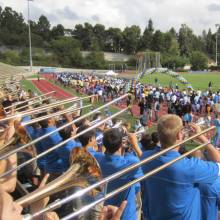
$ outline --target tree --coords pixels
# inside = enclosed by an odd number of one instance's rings
[[[106,38],[105,47],[107,51],[116,52],[121,52],[122,47],[123,43],[123,34],[121,30],[122,29],[116,28],[114,28],[110,27],[106,32]]]
[[[42,40],[49,41],[50,39],[50,22],[48,20],[46,16],[42,15],[41,15],[37,23],[36,28],[37,34],[41,36],[44,39]]]
[[[213,58],[215,57],[215,35],[214,37],[211,31],[211,29],[209,29],[207,34],[206,36],[205,49],[208,55]]]
[[[104,57],[104,53],[102,52],[96,51],[92,51],[85,59],[85,65],[87,68],[94,69],[102,69],[106,68],[106,65]]]
[[[175,28],[173,26],[169,31],[170,35],[171,33],[172,38],[175,38],[173,39],[177,38],[177,34]]]
[[[166,54],[167,55],[162,55],[161,62],[162,66],[165,67],[172,69],[181,68],[182,68],[189,62],[188,59],[178,56],[174,55],[170,55]]]
[[[195,51],[202,51],[200,52],[204,51],[204,45],[202,41],[202,39],[199,35],[198,37],[194,35],[193,34],[192,41],[192,50]]]
[[[164,41],[164,37],[162,32],[158,30],[154,33],[152,40],[151,47],[151,48],[153,51],[162,52],[163,52]]]
[[[179,41],[180,52],[181,56],[184,56],[189,57],[192,51],[192,44],[193,36],[193,32],[186,24],[182,24],[180,29],[179,32],[178,43]]]
[[[167,51],[168,53],[172,45],[174,38],[173,38],[171,33],[169,32],[167,32],[163,34],[163,42],[164,46],[163,44],[163,50],[162,51],[167,53]]]
[[[5,8],[3,11],[1,7],[0,20],[0,35],[1,43],[5,45],[21,46],[26,40],[21,39],[20,36],[21,35],[25,32],[26,32],[27,26],[24,22],[24,18],[23,18],[22,14],[18,14],[17,12],[12,10],[13,9],[9,7],[5,7]]]
[[[16,11],[12,10],[13,9],[9,7],[5,7],[5,8],[1,13],[1,17],[0,21],[1,21],[0,25],[0,29],[3,29],[11,33],[11,34],[14,33],[19,34],[25,31],[26,26],[24,22],[24,18],[23,18],[22,14],[18,14]]]
[[[51,31],[51,38],[54,39],[58,39],[56,38],[60,37],[64,36],[64,32],[65,30],[63,26],[64,25],[59,24],[58,25],[53,27]]]
[[[84,28],[82,24],[78,24],[76,25],[75,26],[73,32],[73,37],[79,41],[81,41],[84,37]]]
[[[20,57],[18,52],[17,51],[9,50],[10,51],[6,51],[4,55],[5,57],[5,62],[9,64],[18,65],[20,64]]]
[[[32,46],[35,47],[44,48],[45,46],[44,41],[42,37],[36,34],[32,33],[31,34]],[[26,46],[30,45],[29,44],[28,40],[26,43],[27,43]]]
[[[133,54],[136,53],[136,52],[138,48],[138,44],[140,39],[140,35],[141,31],[139,26],[134,25],[130,27],[126,27],[123,33],[124,45],[123,44],[124,48],[124,51],[129,54]]]
[[[194,51],[196,52],[192,52],[190,59],[192,65],[192,69],[195,70],[203,70],[208,68],[208,60],[207,56],[203,53],[199,51]]]
[[[84,26],[80,24],[76,25],[73,31],[73,37],[81,42],[82,49],[85,50],[90,50],[92,46],[92,44],[94,40],[93,26],[89,23],[84,23]]]
[[[176,38],[174,40],[174,37],[171,41],[171,45],[168,51],[168,54],[172,56],[179,56],[180,55],[179,50],[179,46],[178,42]]]
[[[149,19],[148,24],[147,31],[148,29],[148,31],[153,33],[154,31],[153,23],[152,19]]]
[[[3,12],[1,5],[0,8],[0,23],[1,25],[2,17],[2,10]]]
[[[153,37],[154,28],[153,27],[153,21],[150,19],[149,18],[148,24],[144,31],[143,35],[139,43],[139,48],[144,50],[151,49],[151,45]]]
[[[66,67],[80,67],[82,64],[82,56],[80,52],[80,43],[76,40],[72,38],[66,37],[60,37],[59,39],[55,40],[52,41],[51,46],[52,44],[52,49],[54,53],[54,56],[58,63]]]
[[[101,24],[96,24],[93,28],[94,37],[93,42],[96,42],[97,44],[98,49],[100,50],[104,50],[105,46],[106,36],[105,26]]]

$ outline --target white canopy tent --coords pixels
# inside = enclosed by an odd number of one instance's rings
[[[110,76],[117,76],[119,74],[114,72],[114,71],[111,70],[107,72],[106,71],[105,75]]]

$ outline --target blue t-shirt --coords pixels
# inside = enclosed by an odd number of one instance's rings
[[[71,141],[68,141],[65,145],[60,147],[56,149],[56,151],[61,159],[62,159],[63,165],[63,167],[66,171],[70,166],[70,154],[73,149],[77,147],[82,147],[81,143],[79,143],[73,140],[69,140]]]
[[[104,155],[101,159],[100,157],[99,163],[104,178],[117,172],[135,163],[139,162],[139,159],[132,154],[129,154],[124,156],[116,155]],[[106,205],[110,204],[116,206],[120,206],[120,205],[123,200],[127,200],[127,205],[121,218],[123,220],[135,220],[137,219],[136,212],[136,204],[135,200],[136,196],[137,185],[133,185],[133,186],[110,199],[105,202]],[[107,188],[107,192],[110,192],[127,183],[143,175],[142,170],[139,168],[136,169],[108,183]]]
[[[201,196],[201,206],[202,216],[202,220],[217,220],[218,218],[218,208],[220,204],[220,178],[217,178],[215,182],[212,184],[199,184],[199,188]]]
[[[21,122],[26,122],[31,120],[31,116],[27,115],[25,116],[23,116],[21,120]]]
[[[63,162],[61,158],[59,156],[56,150],[55,150],[51,152],[42,157],[37,160],[37,164],[40,170],[50,173],[61,173],[65,171],[65,167],[63,166]],[[56,132],[47,137],[40,141],[35,144],[37,154],[44,152],[55,145],[61,142],[63,140],[58,132]],[[53,131],[57,129],[56,127],[41,128],[35,129],[29,129],[27,125],[26,129],[27,129],[29,134],[32,139],[35,139]]]
[[[93,147],[88,147],[87,150],[94,158],[95,156],[95,158],[97,161],[98,162],[101,160],[104,155],[102,152],[98,152],[93,149]]]
[[[183,120],[183,121],[187,122],[191,122],[192,120],[192,115],[188,113],[186,113],[185,115],[184,113]]]
[[[214,122],[214,126],[216,126],[217,133],[220,134],[220,119],[215,119]]]
[[[144,191],[143,195],[144,213],[148,220],[163,220],[167,219],[178,220],[196,220],[201,218],[200,193],[198,187],[198,183],[213,183],[218,176],[219,170],[217,163],[203,161],[196,158],[184,158],[149,178],[146,179],[142,182]],[[146,173],[176,158],[180,156],[179,152],[175,151],[169,151],[169,152],[142,166],[143,173]],[[146,158],[160,151],[158,148],[151,151],[147,151],[143,153],[142,159]]]

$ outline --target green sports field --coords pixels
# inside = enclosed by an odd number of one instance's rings
[[[205,73],[182,73],[181,75],[192,85],[194,89],[198,89],[205,90],[208,88],[208,84],[211,80],[213,83],[213,90],[218,90],[220,87],[220,73],[214,73],[209,72]],[[154,84],[156,78],[158,79],[158,83],[163,86],[169,86],[170,81],[172,81],[173,85],[178,84],[179,88],[184,89],[182,88],[186,88],[186,86],[182,84],[177,80],[174,78],[164,74],[159,73],[155,73],[144,77],[140,80],[142,83],[150,83]]]

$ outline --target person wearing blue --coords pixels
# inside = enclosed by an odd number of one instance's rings
[[[62,159],[63,165],[63,169],[66,170],[70,167],[70,156],[73,149],[77,147],[82,147],[81,143],[76,141],[73,139],[69,141],[66,144],[61,147],[57,148],[56,151],[61,159]],[[69,126],[65,128],[60,131],[60,134],[63,140],[66,140],[75,135],[75,130],[74,132],[73,126],[69,125],[71,126]]]
[[[196,220],[201,218],[200,192],[197,184],[213,184],[219,176],[219,170],[220,154],[211,144],[207,144],[206,150],[213,162],[202,161],[202,160],[195,158],[185,158],[178,161],[172,165],[147,179],[142,182],[144,194],[143,192],[144,215],[147,220],[162,220],[166,219],[179,220]],[[141,159],[144,159],[169,147],[182,141],[184,137],[182,119],[176,115],[169,114],[171,115],[164,115],[159,119],[157,127],[158,135],[162,149],[156,148],[151,151],[144,152]],[[154,160],[142,166],[143,173],[146,173],[180,156],[179,147],[178,147],[158,157]],[[190,124],[191,128],[197,133],[201,132],[201,128],[194,124]],[[200,142],[205,143],[209,142],[207,138],[203,135],[199,135],[198,138]]]
[[[218,209],[220,206],[220,178],[217,178],[213,184],[199,184],[199,188],[201,196],[201,204],[202,220],[218,220]]]
[[[78,141],[81,143],[82,147],[86,149],[97,161],[98,162],[103,155],[103,153],[99,152],[97,152],[98,149],[96,141],[96,134],[94,129],[83,134],[78,137]],[[98,220],[99,220],[99,217],[101,213],[103,207],[103,203],[99,203],[88,212],[86,213],[85,218],[75,218],[78,219]],[[92,202],[91,196],[87,195],[85,195],[80,198],[80,203],[85,205],[91,202]],[[90,127],[89,125],[83,124],[85,125],[81,125],[77,130],[77,134],[78,134],[84,131]],[[70,205],[74,207],[74,209],[81,208],[76,206],[78,205],[73,203],[75,202],[71,202]],[[102,193],[97,196],[97,197],[102,196]],[[80,188],[79,186],[77,190],[81,189]]]
[[[42,157],[37,160],[37,164],[40,170],[44,173],[46,173],[58,175],[62,174],[65,170],[65,166],[63,166],[63,162],[56,150],[55,150],[51,152]],[[27,129],[28,134],[33,140],[51,132],[56,130],[57,129],[55,126],[55,122],[53,118],[49,118],[51,119],[44,120],[39,122],[40,128],[34,128],[30,126],[26,126],[26,131]],[[37,154],[44,152],[55,145],[63,141],[63,140],[59,133],[57,131],[40,141],[35,144]]]
[[[218,111],[217,116],[218,117],[214,120],[214,124],[216,127],[216,133],[214,137],[214,146],[217,147],[219,146],[220,136],[220,114]]]
[[[122,145],[122,134],[118,128],[108,129],[104,134],[103,141],[104,146],[106,149],[105,155],[99,160],[99,164],[104,178],[121,170],[140,161],[137,156],[134,156],[134,154],[128,153],[124,155]],[[127,200],[127,205],[123,214],[121,218],[123,220],[137,220],[136,194],[138,193],[138,188],[140,192],[140,185],[139,187],[135,184],[126,190],[120,193],[116,196],[106,201],[104,205],[108,205],[119,206],[123,200]],[[108,183],[107,188],[107,192],[110,192],[123,185],[141,176],[142,176],[142,172],[140,168],[138,168]],[[134,149],[139,157],[141,155],[141,151],[138,146],[137,140],[135,135],[131,134],[130,139],[132,145]]]
[[[191,121],[192,123],[192,113],[190,112],[188,112],[183,115],[183,119],[184,125],[188,125]]]
[[[91,130],[79,136],[78,139],[82,146],[82,147],[86,148],[89,153],[96,158],[97,161],[99,161],[100,157],[104,156],[102,152],[98,152],[98,149],[96,139],[96,135],[95,130]],[[81,133],[81,132],[90,127],[89,125],[81,125],[77,130],[77,134]]]

